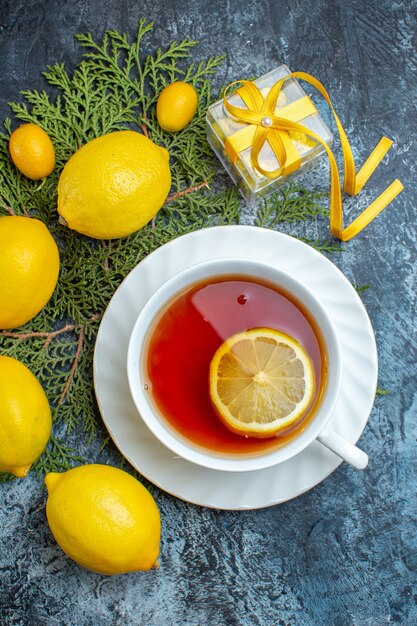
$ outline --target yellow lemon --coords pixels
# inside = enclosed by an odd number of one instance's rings
[[[217,413],[226,426],[238,434],[260,437],[271,437],[301,418],[311,403],[315,390],[315,380],[313,367],[310,357],[296,340],[276,330],[267,328],[255,328],[235,335],[224,342],[215,353],[210,366],[210,396]]]
[[[0,217],[0,329],[16,328],[33,318],[43,308],[50,298],[55,288],[58,278],[60,262],[58,249],[54,239],[43,222],[34,218],[15,216]]]
[[[171,132],[176,132],[183,129],[192,119],[197,110],[198,98],[196,91],[190,84],[179,81],[171,84],[164,88],[158,97],[156,109],[157,118],[158,122],[162,129]]]
[[[0,471],[12,473],[18,477],[25,477],[31,465],[40,455],[44,449],[50,436],[52,423],[50,407],[44,391],[37,379],[24,364],[13,358],[0,355]]]
[[[141,134],[133,131],[117,131],[92,140],[77,151],[69,160],[62,171],[58,185],[58,210],[62,222],[72,229],[94,238],[107,239],[124,237],[140,229],[154,217],[165,201],[171,186],[171,178],[168,152]]]
[[[158,566],[157,559],[159,554],[160,534],[160,514],[154,499],[141,483],[124,471],[107,465],[93,464],[80,466],[63,473],[49,473],[44,477],[48,492],[46,511],[48,522],[55,539],[67,555],[83,567],[102,574],[111,575],[141,570],[147,570]]]
[[[54,147],[50,138],[46,132],[38,126],[30,123],[22,125],[15,130],[11,135],[9,142],[9,149],[12,160],[16,167],[27,177],[36,180],[46,177],[52,172],[55,166],[55,152]]]

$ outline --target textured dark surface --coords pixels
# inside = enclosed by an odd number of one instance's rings
[[[359,473],[344,464],[317,488],[283,505],[259,511],[220,512],[197,507],[155,492],[164,523],[160,571],[107,578],[83,570],[67,559],[53,541],[45,520],[45,493],[36,477],[0,486],[0,625],[78,625],[215,626],[230,625],[375,626],[396,623],[406,626],[417,624],[416,591],[417,550],[416,359],[416,133],[416,2],[412,0],[316,0],[221,2],[215,0],[69,1],[0,0],[0,114],[9,115],[7,100],[17,100],[20,89],[45,87],[40,73],[48,63],[65,62],[71,69],[81,56],[73,34],[89,30],[97,39],[108,27],[134,34],[139,17],[155,20],[156,27],[149,41],[149,48],[187,37],[200,40],[196,53],[200,58],[225,52],[227,56],[217,84],[265,72],[281,62],[316,75],[328,87],[360,163],[383,133],[397,142],[359,198],[346,201],[346,211],[356,215],[393,177],[401,178],[407,190],[362,234],[347,245],[347,251],[332,259],[353,283],[372,285],[362,296],[376,333],[380,365],[379,384],[392,392],[377,399],[360,444],[371,455],[368,470]],[[83,451],[92,462],[97,459],[97,449]],[[327,185],[327,175],[317,180],[324,189]]]

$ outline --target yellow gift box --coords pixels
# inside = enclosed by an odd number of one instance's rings
[[[336,123],[342,147],[344,163],[344,178],[343,191],[355,196],[363,187],[391,146],[393,142],[384,136],[357,173],[349,142],[325,88],[315,77],[303,72],[291,73],[287,66],[283,65],[253,81],[238,81],[228,86],[222,99],[209,107],[206,116],[208,141],[248,203],[252,203],[260,197],[272,191],[291,174],[314,164],[319,157],[326,154],[330,163],[330,231],[337,238],[346,241],[352,238],[380,213],[403,189],[401,182],[396,180],[348,226],[344,229],[340,179],[337,164],[331,149],[333,136],[309,98],[299,84],[299,80],[309,83],[323,96],[330,108]],[[231,89],[239,84],[232,94]]]
[[[209,107],[207,113],[207,132],[208,140],[218,157],[248,203],[252,204],[261,197],[271,192],[284,182],[287,176],[297,170],[302,170],[315,164],[319,158],[325,155],[325,150],[321,144],[309,138],[304,133],[288,132],[281,132],[281,138],[285,142],[287,153],[287,160],[282,172],[273,178],[264,174],[255,167],[251,161],[251,149],[256,130],[256,125],[247,123],[235,117],[227,111],[222,99]],[[301,123],[319,135],[328,145],[332,145],[333,135],[317,111],[313,103],[297,81],[290,78],[281,88],[274,112],[281,117]],[[267,97],[272,87],[280,80],[290,75],[290,70],[286,65],[282,65],[252,82],[259,90],[263,98]],[[274,172],[280,165],[276,155],[276,147],[274,143],[276,135],[271,133],[269,138],[263,145],[259,155],[259,164],[265,171]],[[232,106],[250,109],[252,95],[244,84],[226,99]]]

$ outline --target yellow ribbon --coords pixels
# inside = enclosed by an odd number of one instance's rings
[[[343,229],[343,219],[341,189],[338,168],[334,155],[325,141],[310,129],[294,121],[275,114],[278,97],[284,82],[291,77],[308,82],[318,90],[330,106],[336,122],[341,142],[344,161],[344,191],[352,196],[358,194],[394,142],[384,136],[357,173],[349,141],[324,87],[315,77],[303,72],[294,72],[275,83],[265,98],[254,83],[247,81],[236,81],[228,86],[224,95],[224,106],[233,117],[256,128],[252,141],[251,160],[252,166],[266,177],[275,178],[282,174],[287,176],[288,170],[287,165],[289,154],[287,137],[289,131],[302,132],[322,145],[326,151],[330,164],[330,230],[333,236],[344,241],[350,240],[368,225],[404,188],[398,179],[393,182],[347,227]],[[264,170],[259,163],[259,154],[266,140],[270,144],[279,163],[280,167],[272,171]],[[246,104],[250,103],[247,109],[232,105],[227,99],[227,94],[230,88],[237,83],[243,84],[246,92]],[[294,158],[290,153],[290,161]]]
[[[225,151],[233,163],[236,163],[239,157],[239,153],[252,145],[256,130],[256,124],[248,124],[243,127],[226,138],[225,143]],[[285,176],[296,170],[300,167],[302,160],[301,156],[288,133],[283,131],[275,131],[268,134],[268,140],[274,153],[280,148],[275,146],[278,134],[279,134],[285,146],[286,152],[286,162],[282,169],[282,175]],[[298,122],[311,115],[317,114],[317,110],[308,96],[304,96],[291,103],[288,105],[279,107],[279,116],[291,121]],[[235,92],[242,98],[248,109],[252,106],[246,88],[242,87]],[[316,145],[316,142],[309,140],[303,135],[304,139],[311,143],[311,145]]]

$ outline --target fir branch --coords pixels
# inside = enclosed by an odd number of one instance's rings
[[[5,472],[0,472],[0,484],[16,480],[16,476],[15,476],[12,474]]]
[[[256,226],[268,228],[274,228],[284,222],[289,224],[300,221],[304,221],[315,216],[327,216],[330,212],[319,201],[328,196],[327,194],[317,191],[310,191],[293,183],[291,183],[269,197],[263,200],[257,214],[255,221]]]
[[[355,283],[355,284],[353,285],[358,294],[366,291],[370,288],[370,285],[367,284],[361,285]]]
[[[67,324],[67,325],[57,330],[48,332],[49,331],[35,331],[24,333],[8,331],[4,330],[0,331],[0,337],[4,337],[16,339],[19,341],[21,341],[32,338],[41,337],[45,338],[47,343],[46,345],[55,337],[61,334],[74,330],[77,326],[73,324]]]
[[[81,326],[78,338],[77,347],[73,363],[66,382],[64,387],[59,397],[58,401],[58,405],[62,404],[64,400],[72,381],[74,374],[77,369],[78,363],[81,355],[84,339],[84,331]]]
[[[93,349],[100,318],[115,290],[135,265],[158,246],[181,234],[215,223],[235,223],[239,218],[239,203],[227,193],[206,197],[201,193],[214,177],[213,157],[205,138],[205,110],[212,100],[209,76],[215,72],[221,60],[219,56],[187,67],[186,59],[197,42],[182,40],[150,54],[142,51],[143,39],[153,27],[141,19],[136,37],[131,43],[125,34],[108,31],[99,45],[89,34],[77,36],[86,54],[71,75],[62,64],[50,65],[43,75],[56,92],[55,100],[47,91],[22,91],[23,102],[9,104],[17,120],[38,124],[50,135],[55,147],[58,162],[55,171],[39,185],[20,174],[10,160],[8,142],[12,128],[11,120],[6,120],[0,139],[0,214],[32,215],[44,221],[59,243],[61,263],[58,285],[50,301],[37,317],[22,328],[0,332],[0,352],[24,361],[39,379],[53,408],[54,425],[67,433],[80,429],[87,435],[86,444],[96,436],[98,414],[91,377]],[[150,225],[122,240],[99,243],[64,228],[58,223],[56,210],[58,177],[63,166],[75,150],[84,143],[107,132],[134,127],[170,150],[173,183],[171,195],[155,220],[154,228]],[[163,132],[157,124],[154,106],[160,90],[167,82],[182,77],[200,89],[199,107],[196,117],[186,129],[175,136]],[[54,435],[47,449],[34,469],[43,471],[65,467],[81,459]]]
[[[183,79],[185,82],[189,82],[195,86],[197,86],[206,76],[214,74],[218,71],[218,67],[223,60],[225,59],[225,55],[218,55],[220,56],[213,57],[205,61],[201,61],[196,68],[194,64],[190,65]]]
[[[296,237],[301,241],[309,245],[318,251],[322,253],[326,253],[330,254],[343,252],[345,249],[338,240],[327,240],[323,241],[318,239],[314,239],[303,237]]]
[[[209,184],[205,181],[206,182],[200,183],[201,184],[195,186],[176,193],[170,196],[166,199],[165,204],[166,204],[186,195],[190,193],[192,193],[201,189],[205,187],[207,188]]]
[[[74,449],[65,445],[52,435],[43,454],[36,462],[31,469],[39,476],[49,472],[60,472],[68,470],[75,464],[83,462],[83,458],[78,455]]]

